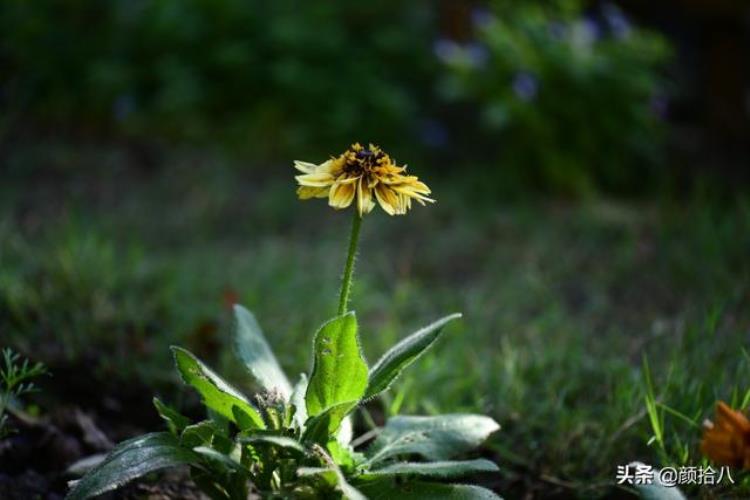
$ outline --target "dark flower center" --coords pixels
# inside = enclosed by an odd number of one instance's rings
[[[357,151],[350,149],[346,157],[346,163],[345,170],[348,172],[360,172],[364,170],[366,171],[378,165],[386,155],[381,150],[374,151],[369,148],[363,148]]]

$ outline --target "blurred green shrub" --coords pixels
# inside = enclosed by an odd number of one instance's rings
[[[474,40],[462,44],[446,39],[438,41],[433,49],[443,63],[444,73],[440,83],[440,94],[449,102],[462,104],[462,117],[450,134],[463,134],[462,141],[472,145],[477,163],[491,159],[499,167],[486,174],[495,190],[500,183],[511,186],[530,185],[578,195],[590,193],[595,187],[620,191],[638,191],[654,176],[660,153],[661,135],[660,113],[664,104],[660,91],[664,84],[659,72],[669,55],[669,48],[663,37],[634,27],[614,4],[605,3],[598,9],[586,11],[579,0],[553,0],[549,2],[515,2],[496,0],[488,10],[475,10],[472,15]],[[478,126],[466,125],[475,118]]]
[[[0,130],[65,131],[66,136],[151,138],[223,147],[254,160],[287,161],[293,151],[322,158],[355,140],[376,141],[417,163],[476,166],[467,180],[495,197],[531,187],[579,195],[596,190],[639,191],[653,184],[661,148],[661,68],[670,53],[662,37],[633,27],[612,3],[587,12],[579,0],[495,1],[465,19],[454,16],[449,5],[427,0],[360,3],[239,0],[114,0],[93,3],[81,0],[0,1],[0,72]],[[463,38],[460,43],[437,33],[441,14],[446,28]],[[471,24],[472,41],[465,37]]]
[[[394,0],[365,4],[337,0],[329,2],[234,0],[113,0],[102,2],[71,0],[10,0],[0,3],[0,28],[4,34],[0,54],[1,71],[8,76],[0,99],[18,115],[41,118],[43,123],[92,130],[113,130],[142,136],[150,134],[182,140],[229,144],[235,150],[252,152],[254,159],[304,147],[325,151],[352,142],[352,129],[364,140],[374,137],[385,143],[398,140],[411,126],[436,63],[429,57],[432,23],[426,0],[404,3]]]

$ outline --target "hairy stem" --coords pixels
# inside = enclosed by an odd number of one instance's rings
[[[338,314],[343,316],[347,311],[351,289],[355,262],[362,219],[358,212],[354,210],[354,215],[352,223],[351,231],[348,254],[343,276],[339,304]]]

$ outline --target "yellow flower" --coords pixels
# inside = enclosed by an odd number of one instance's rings
[[[300,199],[321,198],[329,198],[329,205],[337,209],[345,209],[355,202],[360,216],[371,212],[377,202],[388,215],[403,215],[410,209],[413,199],[422,204],[435,202],[428,196],[432,190],[415,176],[406,175],[406,166],[397,166],[390,156],[372,144],[365,148],[356,142],[345,152],[318,165],[301,161],[295,161],[295,168],[304,174],[295,177],[300,186],[297,192]]]
[[[716,417],[714,422],[707,420],[704,424],[704,432],[701,444],[701,451],[708,458],[717,463],[746,469],[750,469],[750,421],[744,413],[731,409],[726,403],[719,401],[716,407]]]

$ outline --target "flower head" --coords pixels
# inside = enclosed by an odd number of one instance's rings
[[[704,432],[701,444],[701,451],[708,458],[720,464],[741,468],[750,469],[750,421],[744,413],[732,409],[722,401],[717,402],[715,422],[708,420],[704,421]]]
[[[429,188],[415,176],[406,175],[406,166],[397,166],[390,156],[373,144],[366,147],[356,143],[340,155],[318,165],[295,160],[295,168],[304,174],[295,177],[300,186],[297,192],[300,199],[321,198],[328,198],[330,206],[339,209],[345,209],[355,202],[360,216],[372,211],[377,202],[388,215],[403,215],[410,209],[413,199],[422,204],[435,202],[427,196],[431,193]]]

